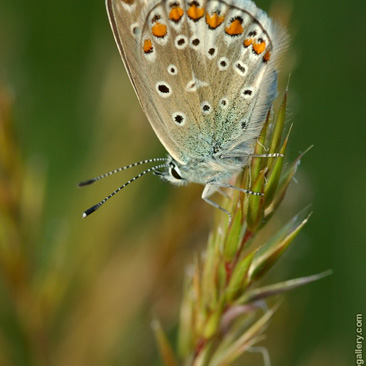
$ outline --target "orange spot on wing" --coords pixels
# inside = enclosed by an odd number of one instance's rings
[[[221,25],[224,21],[225,17],[224,16],[220,16],[216,13],[214,13],[211,17],[207,12],[206,17],[206,22],[211,29],[214,29]]]
[[[184,13],[183,9],[179,7],[175,7],[173,8],[172,8],[169,14],[169,19],[175,22],[179,22],[179,21],[182,17]]]
[[[187,14],[191,20],[197,21],[203,17],[204,13],[204,8],[198,8],[196,4],[192,4],[188,10],[187,9]]]
[[[271,52],[269,51],[267,51],[263,57],[263,62],[265,62],[265,63],[269,61],[271,57]]]
[[[254,41],[253,38],[249,38],[245,39],[243,43],[245,48],[246,48],[253,44]]]
[[[166,25],[162,24],[158,22],[156,22],[152,27],[152,34],[156,37],[160,38],[164,37],[167,33],[167,29]]]
[[[152,41],[150,39],[146,39],[144,42],[143,49],[144,53],[148,54],[149,53],[153,52],[153,48]]]
[[[253,45],[253,49],[256,54],[258,55],[264,52],[266,47],[266,43],[264,41],[259,43],[254,43]]]
[[[242,21],[239,19],[235,19],[230,25],[230,26],[225,29],[225,31],[228,35],[235,36],[239,35],[243,33],[244,29],[242,25]]]
[[[122,0],[122,2],[128,4],[128,5],[132,5],[134,2],[134,0]]]

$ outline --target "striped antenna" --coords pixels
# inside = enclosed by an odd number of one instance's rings
[[[162,164],[148,169],[139,174],[124,184],[109,195],[101,201],[95,205],[91,207],[84,212],[82,216],[84,218],[88,216],[92,213],[96,211],[98,209],[107,201],[116,194],[128,185],[136,180],[150,172],[154,172],[158,169],[161,168],[166,167],[166,164]],[[118,170],[111,172],[111,174],[112,174],[121,170],[116,169]],[[132,166],[139,165],[139,163],[137,163],[130,165]],[[105,176],[111,175],[108,172]],[[139,162],[142,164],[145,162]],[[120,169],[124,170],[124,167]],[[163,160],[167,160],[165,159],[160,159]],[[127,169],[129,166],[125,168]],[[99,179],[93,178],[97,180]],[[155,160],[158,161],[159,159]]]
[[[89,185],[93,183],[109,176],[139,165],[155,162],[162,161],[166,161],[169,159],[165,158],[151,158],[153,159],[149,159],[134,163],[114,170],[96,177],[78,183],[78,187],[81,187]]]

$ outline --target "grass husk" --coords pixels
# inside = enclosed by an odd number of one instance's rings
[[[183,366],[206,366],[233,365],[246,352],[263,340],[265,331],[278,305],[270,307],[266,304],[267,299],[329,275],[330,272],[262,286],[259,282],[279,260],[309,220],[311,214],[308,208],[304,209],[275,233],[265,242],[260,241],[262,231],[279,207],[293,178],[303,153],[295,161],[284,167],[284,157],[253,157],[236,181],[236,186],[258,192],[262,192],[265,196],[258,196],[232,191],[230,199],[224,198],[222,204],[232,215],[231,223],[223,212],[216,212],[215,224],[210,234],[206,249],[195,261],[193,274],[187,275],[184,290],[178,336],[177,358]],[[278,112],[275,116],[269,113],[254,150],[254,155],[279,153],[285,154],[288,145],[291,129],[285,133],[285,123],[287,96],[286,91]],[[160,347],[163,359],[167,359],[165,347]],[[163,363],[168,366],[172,363]]]

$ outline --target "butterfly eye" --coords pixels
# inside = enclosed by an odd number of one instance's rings
[[[183,179],[180,174],[179,170],[175,165],[171,165],[170,172],[171,176],[172,176],[176,179],[178,180],[182,180]]]

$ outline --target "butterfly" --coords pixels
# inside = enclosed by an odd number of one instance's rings
[[[144,171],[126,183],[100,202],[84,212],[84,218],[93,212],[120,190],[143,175],[151,172],[174,184],[198,183],[205,185],[202,196],[205,201],[230,215],[227,211],[211,200],[210,196],[223,187],[230,187],[250,194],[264,195],[229,185],[230,178],[241,171],[248,163],[253,153],[254,146],[263,126],[266,115],[277,93],[277,61],[285,47],[287,39],[286,32],[269,18],[266,13],[249,0],[106,0],[107,11],[115,40],[129,77],[142,107],[152,127],[169,154],[167,158],[150,159],[129,165],[80,183],[80,186],[88,185],[107,176],[140,164],[159,162],[155,166]],[[266,157],[275,157],[281,154],[267,154]]]

